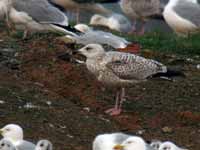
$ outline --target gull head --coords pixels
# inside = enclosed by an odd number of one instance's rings
[[[159,150],[159,148],[162,143],[161,141],[157,140],[153,140],[150,144],[151,148],[152,146],[154,150]]]
[[[104,55],[105,53],[105,51],[103,47],[99,44],[89,44],[85,46],[77,51],[79,53],[83,55],[88,58],[92,58]]]
[[[123,144],[118,145],[116,145],[112,148],[115,150],[146,150],[146,144],[144,140],[140,137],[135,136],[131,136],[133,137],[130,137],[123,142],[121,143]]]
[[[18,141],[19,140],[23,140],[23,130],[19,125],[13,124],[9,124],[0,129],[0,131],[1,135],[5,138],[3,139],[8,139],[14,142]]]
[[[180,148],[173,143],[169,141],[165,141],[167,142],[162,143],[160,146],[159,150],[187,150],[185,149]]]
[[[4,139],[3,138],[0,142],[0,150],[16,150],[15,146],[9,141]]]
[[[96,14],[93,16],[92,17],[90,21],[90,24],[93,25],[103,25],[103,26],[107,25],[108,21],[109,20],[105,17],[101,15]]]
[[[50,141],[46,140],[40,140],[37,144],[35,150],[52,150],[53,148],[52,143]]]
[[[89,26],[85,24],[78,24],[74,26],[74,28],[84,33],[90,31],[91,30]]]

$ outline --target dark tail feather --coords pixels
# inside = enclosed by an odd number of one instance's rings
[[[168,69],[166,73],[158,73],[153,75],[152,78],[161,78],[165,79],[170,80],[170,78],[177,77],[186,77],[184,73],[180,71],[176,71],[174,70]]]
[[[69,26],[71,25],[65,26],[60,24],[52,23],[52,24],[65,30],[66,30],[67,33],[68,31],[73,33],[77,35],[79,35],[83,34],[83,33],[73,27]]]
[[[59,5],[55,3],[51,1],[53,0],[48,0],[49,3],[60,10],[60,11],[65,12],[66,11],[65,8],[60,5]]]
[[[165,20],[162,14],[157,14],[150,16],[150,18],[158,20]]]

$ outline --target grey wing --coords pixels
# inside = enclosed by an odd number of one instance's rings
[[[146,59],[142,57],[135,55],[127,53],[113,52],[107,52],[109,53],[108,57],[111,57],[111,61],[106,64],[106,67],[110,69],[115,74],[120,78],[122,79],[129,80],[133,79],[140,80],[144,80],[148,77],[160,72],[166,72],[167,70],[167,68],[162,64],[156,61],[150,59]]]
[[[75,2],[80,3],[112,3],[120,1],[121,0],[74,0]]]
[[[131,136],[126,134],[120,133],[114,133],[116,134],[115,137],[116,135],[114,142],[120,144],[128,138]]]
[[[188,20],[197,26],[200,27],[200,5],[198,4],[193,3],[184,1],[182,1],[177,4],[179,5],[174,6],[173,10],[174,8],[174,10],[179,16]]]
[[[146,144],[147,150],[155,150],[153,147],[148,144]]]
[[[63,12],[62,12],[58,9],[52,5],[46,0],[15,0],[13,4],[13,6],[16,10],[21,11],[26,13],[35,20],[41,23],[55,23],[63,25],[68,25],[68,21],[66,16],[65,16]]]
[[[16,146],[17,150],[34,150],[35,149],[35,145],[32,143],[27,141],[23,141],[23,142]]]

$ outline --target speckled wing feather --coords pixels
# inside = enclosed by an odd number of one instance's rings
[[[115,74],[122,79],[130,80],[133,79],[139,80],[143,80],[150,76],[160,72],[167,72],[167,68],[162,64],[156,61],[150,59],[146,59],[142,57],[135,55],[127,53],[113,52],[107,52],[107,59],[111,59],[110,60],[106,65],[106,67],[110,69]]]
[[[58,9],[50,4],[47,0],[13,0],[13,7],[18,11],[27,13],[27,14],[35,20],[41,23],[55,23],[63,25],[68,25],[68,22],[66,17],[63,12],[62,12]]]

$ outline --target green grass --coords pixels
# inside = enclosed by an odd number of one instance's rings
[[[137,41],[141,44],[143,49],[149,49],[157,51],[173,53],[184,55],[200,55],[200,34],[190,35],[192,36],[186,37],[179,37],[172,33],[156,32],[152,33],[145,34],[144,36],[136,36],[126,35],[127,39],[131,41]]]

